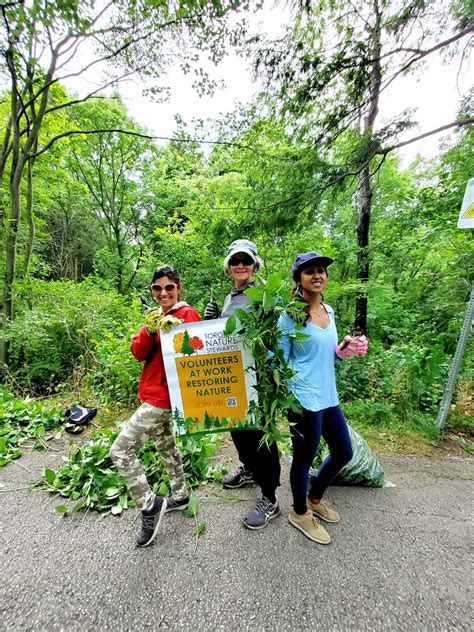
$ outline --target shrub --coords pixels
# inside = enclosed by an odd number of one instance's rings
[[[106,289],[94,279],[88,279],[80,283],[65,281],[48,282],[33,280],[28,290],[28,305],[23,305],[9,327],[6,336],[10,343],[10,370],[23,387],[38,393],[52,392],[59,383],[66,381],[78,367],[88,368],[94,361],[94,346],[109,334],[120,336],[128,329],[130,321],[134,318],[139,321],[139,305],[130,306],[130,301],[110,290]]]
[[[442,396],[449,366],[449,359],[439,347],[424,348],[413,345],[395,345],[385,350],[380,343],[375,342],[370,345],[369,353],[366,357],[341,363],[338,367],[338,390],[342,401],[352,401],[362,399],[370,400],[371,406],[376,406],[377,402],[390,405],[396,416],[402,419],[413,412],[429,412],[434,416]],[[375,412],[375,418],[380,415]],[[370,412],[368,419],[372,419]]]
[[[117,334],[107,331],[100,339],[94,340],[94,362],[88,375],[88,379],[97,394],[105,404],[116,401],[131,401],[137,399],[138,381],[142,365],[135,359],[130,350],[130,343],[131,337],[138,329],[137,323],[128,324],[128,331]]]

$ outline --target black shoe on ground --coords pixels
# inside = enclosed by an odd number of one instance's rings
[[[173,511],[181,511],[185,510],[188,506],[189,502],[189,496],[179,500],[171,496],[166,497],[167,504],[167,508],[166,506],[165,513]]]
[[[225,475],[222,480],[224,487],[232,489],[254,484],[253,474],[243,466],[240,466],[233,472]]]
[[[156,496],[150,509],[142,511],[142,521],[141,530],[136,542],[138,547],[145,547],[152,543],[157,534],[164,514],[167,510],[167,499],[159,496]]]
[[[270,520],[280,515],[280,507],[277,499],[274,504],[267,498],[262,495],[257,501],[255,506],[246,516],[243,521],[245,526],[250,529],[260,529],[265,527]]]

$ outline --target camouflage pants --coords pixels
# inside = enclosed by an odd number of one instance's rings
[[[151,436],[154,440],[159,453],[169,477],[171,492],[176,499],[184,499],[188,494],[185,482],[182,460],[175,441],[171,411],[162,409],[149,404],[144,403],[134,413],[113,444],[110,453],[110,457],[125,480],[130,493],[138,508],[143,510],[150,506],[154,498],[154,494],[150,487],[140,463],[135,454]]]

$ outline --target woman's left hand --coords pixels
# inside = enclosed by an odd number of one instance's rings
[[[181,324],[185,321],[175,317],[171,315],[163,316],[159,321],[158,326],[160,330],[164,333],[168,333],[172,328]]]
[[[336,347],[335,352],[338,357],[343,360],[345,358],[357,355],[362,356],[367,353],[368,343],[367,339],[364,335],[352,337],[347,335],[342,342]],[[345,346],[344,343],[349,343]]]

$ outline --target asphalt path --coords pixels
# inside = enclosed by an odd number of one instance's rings
[[[311,542],[287,522],[289,502],[288,465],[284,463],[279,498],[283,514],[259,532],[243,528],[241,518],[251,506],[256,492],[251,488],[229,492],[216,485],[199,491],[200,509],[198,520],[207,526],[197,541],[194,521],[179,514],[167,514],[155,545],[139,550],[133,545],[140,524],[133,509],[118,517],[99,518],[95,513],[62,517],[53,508],[63,501],[47,493],[20,489],[40,474],[42,467],[59,465],[61,453],[32,451],[0,471],[1,519],[0,523],[1,571],[0,630],[124,630],[295,630],[375,630],[472,630],[472,508],[474,461],[471,457],[437,460],[393,455],[381,458],[389,479],[397,485],[393,488],[330,487],[328,498],[343,517],[338,525],[327,525],[334,541],[327,547]]]

